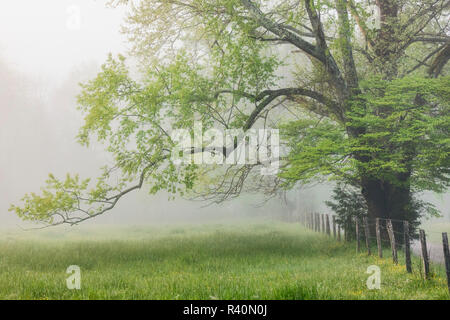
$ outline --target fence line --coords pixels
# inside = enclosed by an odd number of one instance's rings
[[[398,265],[398,249],[403,250],[405,257],[405,266],[408,273],[412,273],[410,229],[408,222],[403,220],[383,218],[370,219],[365,216],[360,222],[360,219],[350,219],[343,223],[338,221],[335,215],[331,216],[314,212],[308,212],[300,215],[300,222],[306,227],[317,232],[323,233],[330,237],[332,233],[334,239],[341,242],[341,228],[344,233],[344,241],[350,241],[349,232],[349,228],[354,227],[356,242],[356,251],[361,253],[361,234],[364,234],[365,245],[368,255],[372,255],[371,248],[371,240],[375,240],[377,244],[378,256],[383,259],[383,243],[389,243],[391,248],[393,262]],[[423,229],[419,229],[419,237],[421,249],[421,256],[423,271],[423,275],[426,280],[430,279],[430,262],[429,253],[427,247],[426,233]],[[450,258],[448,238],[447,233],[441,233],[442,237],[444,258],[448,289],[450,294]],[[392,222],[400,222],[403,228],[403,232],[396,231]],[[388,235],[389,240],[385,239],[381,236],[382,231]],[[375,237],[371,233],[371,228],[375,228]],[[404,243],[398,243],[401,238]],[[437,232],[428,232],[436,234]]]

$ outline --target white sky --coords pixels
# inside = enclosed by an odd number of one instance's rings
[[[126,11],[123,7],[115,8],[106,8],[106,0],[1,0],[0,5],[0,57],[21,72],[34,77],[41,77],[54,80],[61,80],[74,67],[83,63],[92,62],[102,63],[109,52],[117,53],[126,51],[125,37],[119,31]],[[79,14],[79,29],[77,29],[77,10]]]

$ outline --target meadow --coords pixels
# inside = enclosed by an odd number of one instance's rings
[[[422,280],[419,258],[413,260],[414,273],[408,275],[403,264],[394,265],[389,257],[389,250],[385,251],[384,259],[362,253],[357,254],[353,243],[340,243],[325,235],[315,233],[297,224],[268,221],[235,224],[117,227],[91,227],[55,228],[36,231],[0,231],[0,299],[450,299],[442,267],[433,265],[433,278],[428,281]],[[66,268],[71,265],[78,265],[81,269],[81,290],[69,290],[66,286]],[[369,275],[366,271],[371,264],[381,268],[381,290],[369,290],[365,284]],[[400,253],[399,262],[404,261]]]

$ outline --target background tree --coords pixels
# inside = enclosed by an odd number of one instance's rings
[[[449,182],[449,101],[450,89],[447,63],[449,59],[449,1],[441,0],[410,1],[400,0],[371,1],[341,0],[329,1],[183,0],[144,0],[140,1],[115,1],[113,5],[128,4],[132,10],[123,29],[133,45],[132,55],[139,60],[139,76],[131,76],[124,57],[110,57],[97,77],[83,86],[79,104],[86,117],[78,139],[85,145],[93,135],[107,145],[115,160],[114,166],[105,169],[94,189],[89,181],[69,176],[63,182],[51,176],[42,195],[26,195],[23,206],[11,208],[22,218],[54,224],[80,222],[111,210],[124,195],[148,183],[151,193],[163,189],[182,194],[187,190],[205,199],[220,201],[239,195],[243,190],[273,194],[283,187],[331,178],[358,187],[367,204],[369,217],[385,217],[413,220],[418,218],[409,211],[414,194],[423,190],[445,191]],[[190,164],[178,167],[171,159],[173,129],[192,128],[194,121],[203,121],[203,131],[211,128],[248,130],[268,126],[282,128],[284,149],[281,175],[274,177],[261,176],[256,168],[264,164],[206,167]],[[242,141],[238,139],[221,150],[225,157]],[[209,150],[206,144],[190,150],[192,157]],[[115,186],[110,184],[112,177],[119,181]],[[375,7],[377,14],[376,20],[371,13]]]
[[[336,221],[345,231],[346,240],[355,238],[355,223],[354,225],[355,218],[362,222],[362,218],[367,216],[367,206],[365,200],[359,190],[348,185],[338,184],[333,191],[332,201],[326,201],[326,205],[332,209],[336,213],[337,217]]]

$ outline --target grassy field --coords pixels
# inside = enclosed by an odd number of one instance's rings
[[[48,229],[36,232],[13,232],[4,230],[0,232],[0,299],[450,299],[441,268],[434,267],[435,274],[430,281],[423,281],[418,271],[419,259],[414,260],[414,274],[407,274],[403,265],[394,266],[389,258],[383,259],[355,253],[354,245],[339,243],[325,236],[311,232],[296,224],[266,222],[240,225],[206,225],[202,226],[97,228]],[[82,290],[67,290],[65,269],[70,265],[80,265],[82,276]],[[367,275],[366,270],[371,264],[381,267],[381,290],[368,290],[366,286]],[[387,250],[385,256],[390,257]]]

